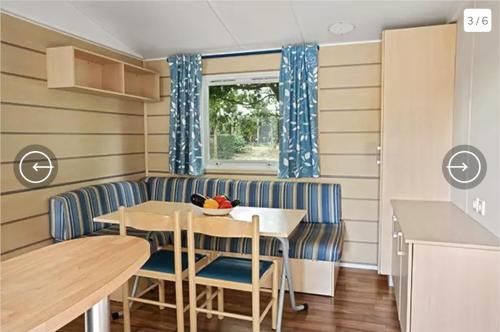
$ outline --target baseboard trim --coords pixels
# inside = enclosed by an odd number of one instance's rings
[[[378,270],[378,266],[376,265],[369,264],[353,263],[341,262],[340,265],[340,267],[353,268],[357,269],[374,270]]]

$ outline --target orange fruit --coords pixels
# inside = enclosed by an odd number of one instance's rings
[[[204,204],[203,207],[205,208],[214,209],[218,209],[219,205],[219,204],[216,200],[212,199],[207,199]]]

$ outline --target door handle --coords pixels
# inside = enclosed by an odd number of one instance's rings
[[[395,215],[393,215],[392,218],[393,223],[392,224],[392,234],[393,238],[397,238],[398,234],[397,236],[396,227],[397,219]]]
[[[401,231],[400,230],[397,234],[398,240],[397,255],[400,256],[404,256],[405,254],[405,253],[402,247],[403,247],[403,235]]]

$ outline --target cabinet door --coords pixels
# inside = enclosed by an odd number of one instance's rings
[[[400,321],[401,331],[408,332],[410,331],[410,311],[411,289],[411,282],[412,260],[412,245],[405,243],[404,233],[400,233],[401,235],[399,238],[399,250],[398,255],[400,258],[400,303],[398,309],[398,313]]]
[[[394,287],[394,291],[398,312],[398,316],[400,309],[400,276],[401,272],[400,263],[400,257],[398,254],[399,245],[399,241],[401,234],[397,220],[396,216],[393,215],[393,219],[392,244],[392,256],[391,273],[393,281]]]
[[[383,32],[382,112],[381,154],[379,228],[379,272],[383,274],[391,274],[391,199],[442,200],[450,200],[450,187],[443,176],[441,170],[442,158],[452,146],[452,131],[455,59],[455,24],[404,29],[388,30]]]

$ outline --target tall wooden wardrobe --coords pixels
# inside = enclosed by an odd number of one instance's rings
[[[391,275],[392,217],[391,199],[435,200],[450,200],[450,187],[442,175],[441,166],[443,158],[452,145],[452,122],[454,83],[456,24],[441,25],[383,31],[382,47],[382,86],[380,195],[379,218],[379,273]]]

